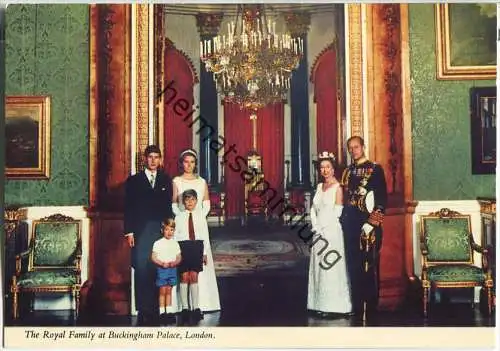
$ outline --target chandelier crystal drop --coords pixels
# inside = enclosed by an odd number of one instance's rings
[[[200,42],[201,61],[205,64],[207,71],[212,72],[217,89],[226,101],[236,103],[242,108],[257,110],[269,104],[286,101],[287,95],[290,85],[292,71],[298,67],[303,54],[303,40],[299,37],[293,38],[289,33],[276,33],[276,23],[266,18],[263,5],[245,4],[238,6],[236,20],[227,24],[227,33]]]

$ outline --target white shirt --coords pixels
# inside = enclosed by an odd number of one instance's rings
[[[162,261],[169,262],[176,260],[177,255],[181,253],[179,244],[176,240],[172,239],[166,239],[164,237],[154,242],[152,251],[157,254],[157,258]]]
[[[154,177],[154,181],[152,185],[153,188],[156,182],[157,172],[153,172],[150,170],[146,168],[145,169],[145,173],[149,183],[151,184],[151,178]]]
[[[209,240],[208,235],[208,227],[206,218],[201,211],[195,211],[191,213],[193,217],[193,223],[195,235],[195,240],[204,240],[204,250],[203,254],[206,255],[207,253],[207,245],[206,241]],[[188,226],[189,222],[189,211],[185,210],[176,216],[175,220],[176,224],[175,239],[179,241],[189,240],[189,230]]]

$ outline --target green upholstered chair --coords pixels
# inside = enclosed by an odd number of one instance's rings
[[[423,302],[424,316],[427,316],[431,293],[437,288],[461,288],[481,286],[485,289],[488,302],[488,313],[491,314],[492,306],[492,293],[493,281],[491,271],[488,262],[488,249],[480,246],[474,242],[471,229],[470,217],[443,207],[440,211],[420,216],[420,246],[423,264],[421,278],[423,289]],[[474,266],[473,250],[482,254],[482,268]]]
[[[75,301],[75,315],[77,315],[79,306],[79,297],[81,282],[81,255],[82,251],[81,238],[81,221],[60,214],[56,214],[42,219],[33,221],[32,226],[32,235],[28,250],[16,256],[16,271],[12,279],[11,291],[13,295],[13,318],[17,319],[19,315],[19,300],[21,293],[28,293],[32,295],[38,293],[71,293]]]

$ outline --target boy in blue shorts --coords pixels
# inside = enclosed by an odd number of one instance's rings
[[[160,239],[154,242],[151,258],[153,262],[157,265],[157,275],[156,284],[159,288],[159,307],[165,309],[165,313],[161,313],[160,320],[166,324],[176,323],[175,315],[170,313],[166,313],[167,307],[171,305],[172,295],[172,287],[177,285],[177,267],[181,261],[181,254],[180,247],[177,241],[173,239],[175,228],[175,221],[171,218],[166,218],[162,223],[162,230],[163,238]]]

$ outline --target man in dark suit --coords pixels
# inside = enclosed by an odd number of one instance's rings
[[[170,177],[161,170],[161,152],[157,145],[151,145],[146,148],[144,153],[146,169],[129,177],[126,182],[125,197],[124,230],[127,241],[132,250],[132,266],[134,270],[134,287],[136,308],[139,313],[138,320],[139,325],[157,325],[159,316],[158,290],[155,285],[156,269],[150,258],[154,241],[161,237],[161,220],[167,217],[173,217],[172,208],[172,182]]]

